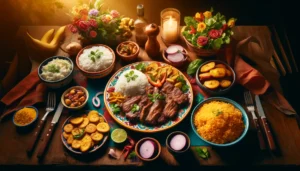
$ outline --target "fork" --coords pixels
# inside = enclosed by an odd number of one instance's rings
[[[52,113],[50,112],[54,111],[56,104],[56,96],[55,92],[49,92],[48,94],[48,98],[47,103],[46,112],[40,121],[34,134],[34,136],[32,140],[27,149],[27,151],[30,155],[32,153],[35,146],[37,142],[38,138],[40,135],[45,124],[45,121],[49,113]]]
[[[254,125],[257,131],[257,134],[260,145],[260,149],[264,150],[265,148],[266,150],[266,147],[264,139],[262,134],[261,127],[260,128],[258,120],[255,114],[254,102],[253,101],[250,91],[245,91],[244,93],[244,97],[246,105],[248,111],[251,112],[252,116],[252,119],[254,123]]]

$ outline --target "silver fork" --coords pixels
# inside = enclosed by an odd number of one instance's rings
[[[257,134],[260,145],[260,149],[264,150],[265,148],[266,150],[266,147],[262,133],[261,128],[258,122],[258,119],[255,114],[255,110],[254,103],[252,98],[251,93],[250,91],[245,91],[244,94],[245,103],[248,111],[251,112],[252,116],[252,119],[254,123],[254,125],[257,131]]]
[[[30,155],[31,154],[40,135],[45,124],[45,121],[50,112],[54,111],[56,104],[56,96],[55,92],[49,92],[48,95],[47,105],[46,108],[46,112],[40,121],[34,134],[34,136],[31,143],[29,145],[27,149],[27,151]]]

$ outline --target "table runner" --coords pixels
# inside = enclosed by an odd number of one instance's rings
[[[100,95],[99,97],[101,101],[101,106],[98,108],[94,107],[92,103],[92,99],[97,92],[104,91],[106,85],[112,74],[104,78],[98,79],[88,79],[82,75],[80,71],[76,68],[74,71],[74,76],[75,84],[86,87],[89,93],[89,98],[87,103],[86,108],[90,110],[96,110],[104,115],[108,122],[111,127],[111,130],[114,130],[116,128],[124,128],[116,122],[110,115],[106,109],[104,102],[103,95]],[[144,133],[134,132],[125,128],[129,136],[136,140],[142,137],[148,136],[156,138],[162,145],[165,145],[166,138],[171,132],[176,131],[181,131],[187,133],[190,138],[191,142],[191,146],[207,146],[210,145],[200,139],[194,132],[190,124],[190,118],[192,111],[191,110],[187,117],[180,123],[172,128],[162,132],[154,133]],[[196,105],[204,99],[204,97],[201,93],[200,89],[196,83],[191,83],[193,89],[194,95],[194,100],[192,110]],[[115,144],[110,140],[108,145],[112,147],[116,145]],[[190,76],[184,74],[188,77]]]

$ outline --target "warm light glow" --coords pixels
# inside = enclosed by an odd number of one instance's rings
[[[173,43],[176,42],[176,41],[178,37],[178,25],[174,18],[172,18],[172,16],[167,17],[170,18],[164,22],[163,25],[162,37],[164,40],[165,41],[169,43]]]

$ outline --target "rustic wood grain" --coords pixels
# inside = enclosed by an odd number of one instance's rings
[[[289,117],[281,113],[269,104],[262,102],[272,131],[273,131],[274,139],[278,150],[274,152],[268,151],[264,152],[260,151],[258,142],[256,132],[251,128],[245,138],[238,144],[232,147],[222,148],[207,147],[210,153],[210,158],[206,160],[200,158],[195,151],[196,147],[192,147],[188,152],[181,156],[174,156],[168,152],[167,148],[163,146],[161,155],[157,161],[151,162],[151,166],[155,166],[168,165],[177,166],[222,165],[300,165],[300,136],[296,121],[293,117]],[[26,132],[17,130],[10,118],[7,119],[0,123],[0,165],[12,165],[16,164],[27,165],[83,165],[104,166],[108,165],[113,166],[127,166],[131,165],[138,166],[148,166],[150,163],[124,161],[123,159],[119,160],[115,160],[108,157],[107,153],[110,148],[106,146],[93,154],[86,156],[77,156],[65,149],[60,137],[62,124],[69,115],[69,112],[65,109],[59,120],[45,157],[43,161],[38,161],[36,154],[38,150],[35,150],[32,156],[27,156],[26,148],[34,133],[34,128]],[[53,26],[45,26],[41,27],[24,27],[20,29],[29,29],[35,37],[41,36],[46,30],[52,28],[58,28]],[[230,97],[244,105],[242,96],[243,88],[236,85],[236,89]],[[251,30],[251,32],[262,32],[262,30],[267,30],[266,27],[247,27],[239,26],[238,29],[245,30]],[[72,41],[78,41],[75,36],[66,32],[66,38],[62,44],[63,46]],[[142,49],[139,55],[139,60],[152,60]],[[45,104],[38,106],[39,110],[39,120],[45,112]],[[51,119],[54,114],[50,114],[47,121],[43,134],[49,128]],[[115,70],[126,63],[118,61]],[[60,49],[56,53],[64,56],[67,54]],[[190,53],[190,59],[197,59],[195,54]],[[162,43],[160,37],[161,49],[167,48]],[[40,149],[41,139],[35,149]],[[38,62],[34,64],[33,68],[38,67]]]

